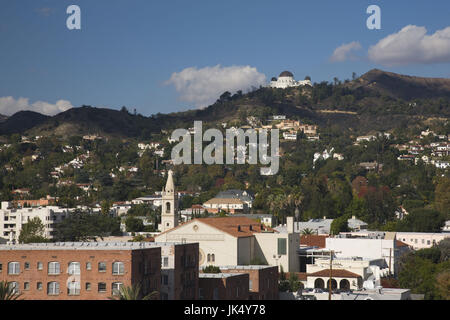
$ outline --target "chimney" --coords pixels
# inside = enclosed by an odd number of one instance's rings
[[[352,218],[354,220],[357,218],[353,215]]]
[[[294,218],[292,217],[287,217],[287,232],[290,233],[294,233]]]
[[[326,216],[323,216],[323,220],[326,220]]]

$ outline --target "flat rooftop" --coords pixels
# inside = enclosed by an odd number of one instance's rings
[[[184,243],[178,242],[106,242],[66,242],[44,243],[21,244],[7,245],[0,245],[0,251],[5,250],[138,250],[142,249],[162,247],[167,246],[181,245]]]
[[[241,273],[199,273],[199,278],[216,278],[220,279],[225,278],[244,275]]]
[[[239,269],[246,270],[259,270],[268,268],[272,268],[275,266],[265,265],[239,265],[235,266],[220,266],[218,267],[222,270],[235,270]]]

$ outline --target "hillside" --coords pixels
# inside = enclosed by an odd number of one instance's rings
[[[8,117],[4,115],[0,114],[0,123],[4,122],[4,120],[5,122]]]
[[[36,126],[42,123],[51,117],[32,111],[20,111],[7,118],[0,123],[0,135],[18,133],[23,133],[27,130]]]
[[[363,89],[382,94],[395,98],[407,100],[428,98],[443,97],[450,98],[450,79],[440,78],[428,78],[402,75],[390,72],[386,72],[378,69],[373,69],[348,85],[349,88],[354,90],[359,89]]]
[[[359,133],[363,133],[373,130],[390,130],[397,127],[417,125],[431,118],[450,118],[450,79],[425,78],[406,76],[374,69],[355,80],[334,85],[327,82],[315,83],[313,87],[306,87],[282,89],[262,88],[246,94],[235,94],[225,93],[213,104],[206,108],[168,114],[159,114],[148,117],[130,114],[126,109],[120,111],[110,109],[85,106],[68,110],[51,117],[28,111],[18,112],[0,124],[0,134],[23,133],[34,135],[48,135],[53,134],[66,137],[73,135],[96,134],[107,136],[142,138],[147,139],[153,134],[160,133],[161,129],[168,130],[191,127],[196,119],[217,126],[223,122],[236,121],[243,124],[248,115],[252,115],[264,120],[274,114],[284,114],[290,118],[317,124],[322,127],[335,127],[339,130],[348,130]]]

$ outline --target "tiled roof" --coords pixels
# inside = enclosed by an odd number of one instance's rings
[[[255,220],[245,217],[216,217],[212,218],[202,218],[196,219],[229,234],[235,237],[247,237],[251,236],[255,233],[259,233],[263,231],[273,231],[273,229],[267,227],[262,225]],[[252,230],[249,229],[251,225]]]
[[[235,237],[247,237],[251,236],[255,233],[259,233],[265,231],[272,232],[276,232],[275,230],[259,223],[256,220],[244,217],[213,217],[211,218],[197,218],[184,223],[180,224],[174,228],[164,231],[154,237],[156,237],[168,233],[185,225],[190,224],[197,222],[202,222],[222,231],[227,233]],[[252,226],[252,230],[250,230],[250,225]],[[240,226],[240,231],[238,230],[238,226]]]
[[[408,247],[408,244],[405,243],[399,240],[396,240],[396,247],[406,247],[404,246]]]
[[[300,241],[300,245],[303,246],[303,245],[315,247],[324,248],[326,247],[326,238],[328,238],[328,236],[320,235],[301,235]]]
[[[332,270],[332,277],[343,278],[358,278],[361,276],[359,275],[354,273],[346,270],[340,269],[336,269]],[[314,273],[309,273],[308,276],[321,277],[330,277],[330,271],[329,269],[325,269]]]
[[[233,198],[213,198],[205,202],[205,204],[243,204],[243,202],[241,200]]]

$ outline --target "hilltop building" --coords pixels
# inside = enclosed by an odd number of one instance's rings
[[[294,80],[294,76],[291,72],[287,71],[283,71],[279,76],[278,78],[273,77],[269,85],[272,88],[280,88],[284,89],[290,87],[296,87],[303,86],[307,85],[312,86],[311,80],[307,80],[299,81]]]

